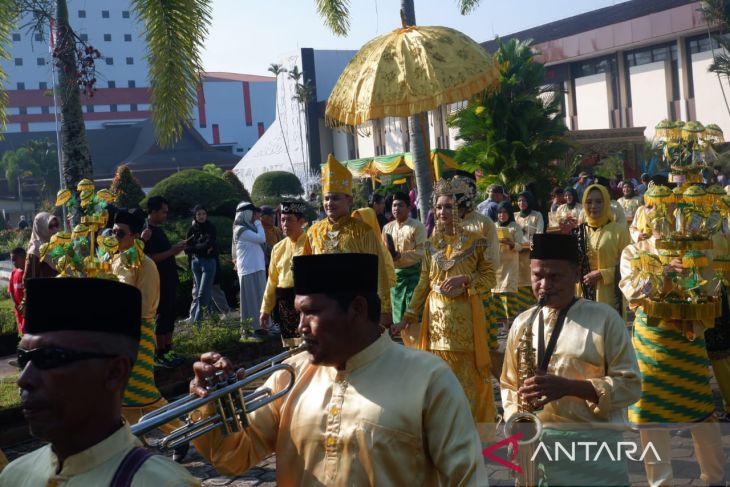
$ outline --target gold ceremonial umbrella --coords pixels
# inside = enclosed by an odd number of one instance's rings
[[[480,45],[464,34],[451,28],[432,26],[407,26],[378,37],[365,44],[353,58],[341,74],[327,102],[325,118],[329,125],[358,125],[368,120],[389,117],[404,117],[434,109],[441,105],[467,100],[474,94],[496,85],[499,75],[499,70],[492,57]]]

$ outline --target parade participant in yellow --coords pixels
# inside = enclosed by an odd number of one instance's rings
[[[290,393],[248,414],[250,426],[241,431],[225,436],[217,429],[193,441],[197,450],[224,475],[239,475],[275,452],[277,466],[276,479],[279,486],[426,486],[445,485],[478,486],[488,485],[479,443],[465,396],[456,378],[443,361],[430,354],[398,345],[379,326],[378,267],[377,256],[359,253],[293,257],[293,267],[297,309],[301,314],[299,330],[308,350],[287,360],[294,370],[294,383]],[[191,383],[191,393],[206,396],[205,381],[218,370],[233,372],[231,362],[215,353],[207,353],[194,366],[195,378]],[[289,374],[280,371],[272,375],[264,386],[276,393],[289,385]],[[214,408],[208,405],[202,412],[209,415]]]
[[[391,290],[391,303],[394,323],[400,323],[407,309],[419,280],[422,260],[425,252],[426,230],[423,224],[419,221],[410,217],[410,199],[408,194],[401,192],[397,192],[393,195],[392,212],[395,219],[384,226],[382,234],[384,240],[390,251],[393,255],[396,277],[396,284]],[[416,346],[415,340],[409,333],[401,333],[402,337],[406,346]],[[414,330],[416,337],[418,332]]]
[[[725,472],[720,430],[713,415],[715,408],[712,390],[710,385],[709,360],[704,337],[704,327],[701,321],[695,321],[688,333],[673,320],[649,319],[643,305],[646,294],[646,285],[634,275],[632,261],[635,256],[644,253],[659,255],[656,242],[662,234],[655,228],[651,237],[630,245],[624,249],[621,259],[621,290],[635,312],[633,327],[633,344],[637,354],[641,375],[641,395],[638,401],[629,408],[629,421],[640,430],[641,443],[645,447],[650,441],[659,457],[652,456],[643,459],[649,486],[673,485],[673,472],[671,462],[670,429],[681,422],[683,427],[690,427],[702,479],[710,485],[723,485]],[[667,264],[659,265],[654,277],[667,295],[672,288],[673,275],[681,277],[687,274],[680,259],[674,259]],[[706,266],[705,277],[712,278],[707,272]],[[707,252],[708,259],[712,256]]]
[[[267,281],[261,309],[260,323],[263,328],[267,328],[273,311],[278,306],[282,343],[286,347],[296,347],[300,341],[297,331],[299,316],[294,307],[294,283],[292,269],[292,258],[302,254],[306,237],[303,227],[306,222],[304,215],[306,208],[306,203],[295,201],[283,201],[281,205],[281,226],[283,231],[284,239],[276,244],[272,249]]]
[[[461,198],[467,197],[468,187],[457,179],[439,181],[434,190],[434,203],[436,227],[432,236],[427,242],[419,282],[403,321],[396,327],[395,332],[417,324],[420,315],[422,320],[418,341],[420,350],[428,350],[445,360],[457,376],[469,400],[472,413],[482,440],[487,441],[492,438],[496,412],[490,377],[490,357],[487,345],[487,329],[481,297],[485,289],[491,289],[495,283],[494,268],[486,255],[488,244],[482,235],[462,229],[457,215]]]
[[[650,238],[652,234],[652,230],[650,224],[651,214],[654,209],[651,205],[642,205],[637,208],[634,214],[629,230],[632,242],[635,243]]]
[[[594,184],[588,187],[584,193],[583,206],[586,213],[586,222],[579,225],[573,232],[577,235],[581,269],[581,280],[578,290],[579,295],[585,298],[604,303],[618,309],[617,302],[621,302],[621,297],[617,295],[618,275],[621,253],[630,242],[630,238],[626,226],[612,221],[609,203],[610,199],[607,189],[601,185]]]
[[[557,445],[569,448],[581,442],[607,443],[614,452],[626,428],[626,408],[637,400],[640,390],[639,369],[624,322],[619,314],[607,305],[575,297],[574,289],[580,275],[577,260],[577,243],[574,235],[539,234],[534,237],[531,258],[532,285],[535,298],[543,300],[543,306],[531,308],[518,316],[511,327],[505,351],[505,360],[500,383],[504,416],[507,421],[527,403],[544,427],[540,442],[552,453]],[[546,461],[538,455],[534,462],[544,468],[546,482],[534,485],[628,485],[628,471],[625,459],[604,455],[589,458],[580,454],[571,461]],[[535,370],[534,375],[525,375],[529,367]],[[532,335],[532,342],[525,336],[528,329]],[[533,364],[523,362],[531,355]],[[530,347],[531,354],[523,347]]]
[[[556,212],[559,220],[562,224],[573,222],[573,226],[578,225],[578,219],[582,211],[582,205],[578,199],[578,194],[576,190],[571,187],[564,188],[564,195],[565,203],[559,206]]]
[[[635,193],[633,183],[627,180],[623,182],[622,188],[623,196],[617,200],[618,204],[622,207],[628,224],[631,225],[637,210],[642,204],[642,200],[640,196]]]
[[[378,256],[378,274],[379,284],[378,291],[381,301],[381,324],[388,328],[392,323],[390,296],[391,284],[387,267],[386,251],[381,239],[374,234],[370,226],[363,221],[350,217],[350,209],[352,205],[352,174],[330,154],[326,164],[322,170],[322,182],[323,202],[326,218],[312,225],[307,233],[304,251],[304,255],[332,253],[368,253]]]
[[[185,469],[161,455],[150,454],[132,433],[121,412],[124,391],[137,355],[140,339],[141,293],[132,286],[111,280],[86,278],[49,279],[39,278],[28,281],[25,330],[17,350],[17,364],[21,370],[18,382],[23,411],[32,436],[49,443],[7,465],[0,475],[0,486],[14,487],[159,486],[188,486],[201,485]]]
[[[137,423],[142,416],[167,404],[155,383],[154,370],[155,335],[155,320],[159,297],[160,287],[159,274],[155,262],[144,254],[143,247],[139,238],[144,226],[144,214],[120,210],[116,213],[112,232],[119,242],[119,251],[112,260],[112,273],[122,282],[138,289],[142,294],[141,329],[138,355],[131,372],[122,403],[122,414],[131,425]],[[177,461],[182,461],[187,451],[187,445],[178,448],[175,456]],[[166,431],[175,429],[169,424],[160,429]]]
[[[542,215],[535,208],[534,196],[528,191],[518,194],[517,204],[520,211],[515,216],[515,221],[522,231],[522,241],[520,241],[519,260],[518,290],[516,300],[517,306],[516,313],[521,312],[530,307],[534,302],[531,284],[530,265],[529,252],[534,235],[543,233],[545,227]],[[574,192],[576,190],[569,188]]]
[[[724,418],[726,422],[730,419],[730,309],[728,297],[728,279],[730,275],[730,241],[725,229],[712,235],[714,262],[714,271],[723,277],[720,293],[722,300],[722,315],[717,319],[714,328],[705,330],[705,342],[714,375],[717,380],[724,404]]]
[[[523,239],[521,230],[514,220],[514,210],[510,201],[504,201],[498,205],[497,214],[498,233],[500,245],[500,263],[496,271],[496,285],[492,290],[498,305],[498,314],[495,319],[509,323],[518,314],[516,300],[518,287],[519,267],[519,253]]]

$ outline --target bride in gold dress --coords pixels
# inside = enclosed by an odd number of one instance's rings
[[[490,377],[490,358],[487,346],[487,332],[483,307],[480,295],[495,286],[495,270],[485,254],[489,243],[482,235],[464,230],[461,226],[458,216],[458,204],[469,195],[469,188],[457,179],[439,181],[434,191],[434,207],[436,222],[434,233],[426,243],[426,254],[422,262],[420,279],[402,323],[397,326],[395,332],[405,328],[404,334],[414,340],[417,347],[437,355],[448,363],[460,382],[468,399],[482,441],[490,441],[493,437],[496,412]],[[418,317],[422,315],[422,321],[418,329]]]

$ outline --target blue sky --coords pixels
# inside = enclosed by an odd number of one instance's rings
[[[280,61],[281,57],[302,47],[325,49],[357,49],[369,39],[398,27],[400,23],[398,0],[350,0],[351,30],[347,37],[336,37],[323,26],[315,8],[315,0],[213,0],[213,18],[203,57],[204,66],[207,71],[225,71],[264,75],[269,64]],[[480,42],[491,39],[496,35],[504,35],[588,11],[620,3],[620,0],[512,0],[504,1],[482,0],[480,6],[468,16],[461,16],[458,11],[456,0],[415,0],[417,23],[421,25],[442,25],[458,29]]]

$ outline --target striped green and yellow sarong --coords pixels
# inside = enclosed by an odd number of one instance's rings
[[[498,343],[499,323],[496,317],[496,309],[498,301],[495,295],[492,294],[490,290],[481,294],[487,328],[488,348],[491,350],[498,350]]]
[[[405,268],[395,268],[396,280],[396,284],[390,291],[393,322],[397,324],[401,322],[411,300],[415,289],[418,283],[420,275],[421,268],[420,264]]]
[[[493,316],[496,321],[505,321],[513,319],[519,314],[517,299],[517,293],[506,292],[504,293],[495,293],[493,303],[494,301],[494,307]]]
[[[704,420],[715,411],[710,383],[709,361],[703,337],[696,337],[692,342],[680,331],[667,327],[650,326],[643,308],[639,307],[636,311],[632,342],[635,349],[641,374],[641,395],[639,401],[629,407],[629,421],[637,426],[648,426],[657,427],[663,424],[696,422]]]
[[[138,354],[132,369],[129,381],[124,392],[123,402],[123,406],[128,407],[135,407],[147,405],[159,400],[161,395],[155,383],[154,374],[154,366],[155,348],[156,340],[154,331],[155,329],[155,322],[142,320],[141,333]]]
[[[516,308],[512,310],[515,314],[515,316],[530,308],[535,305],[536,301],[531,286],[522,286],[518,287],[518,291],[516,297]]]

